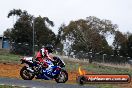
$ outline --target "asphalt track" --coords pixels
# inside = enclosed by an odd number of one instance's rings
[[[0,85],[6,85],[19,86],[27,88],[97,88],[93,86],[89,86],[83,85],[83,86],[76,84],[63,84],[65,83],[61,84],[63,83],[58,83],[46,82],[30,80],[24,80],[12,78],[0,78]]]

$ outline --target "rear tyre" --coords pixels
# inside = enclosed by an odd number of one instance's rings
[[[27,80],[32,80],[33,79],[35,75],[31,72],[29,70],[28,71],[26,66],[25,65],[20,71],[20,77],[21,75],[22,79]]]
[[[56,82],[59,83],[65,83],[68,79],[68,74],[65,70],[61,70],[61,74],[58,75],[55,79]]]

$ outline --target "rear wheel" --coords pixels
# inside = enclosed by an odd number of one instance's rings
[[[22,79],[27,80],[32,80],[33,79],[35,75],[31,72],[29,70],[28,71],[26,66],[25,65],[20,71],[20,77],[21,75]]]
[[[56,82],[59,83],[65,83],[68,79],[68,74],[65,70],[61,70],[61,72],[55,79]]]

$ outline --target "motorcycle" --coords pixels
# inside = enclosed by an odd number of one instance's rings
[[[22,63],[20,64],[27,64],[25,65],[24,66],[20,71],[20,77],[21,75],[22,79],[27,80],[32,80],[34,78],[38,79],[51,80],[56,79],[54,80],[58,83],[65,83],[68,79],[68,74],[66,70],[65,69],[65,63],[58,57],[54,57],[53,60],[54,58],[54,62],[51,62],[53,61],[47,59],[47,60],[44,61],[48,64],[48,68],[43,68],[43,66],[42,66],[43,64],[38,64],[38,63],[37,61],[32,58],[34,57],[25,57],[21,59]]]

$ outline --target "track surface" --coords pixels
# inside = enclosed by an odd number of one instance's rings
[[[11,85],[24,87],[33,88],[95,88],[97,87],[89,86],[84,86],[86,85],[82,86],[81,86],[77,84],[59,84],[61,83],[58,84],[56,83],[42,82],[30,80],[23,80],[11,78],[0,78],[0,84],[3,85]]]

